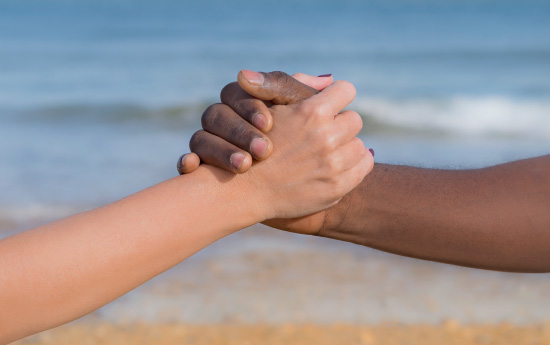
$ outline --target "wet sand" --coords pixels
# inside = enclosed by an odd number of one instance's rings
[[[513,326],[509,324],[491,325],[461,325],[454,321],[448,321],[440,325],[390,325],[368,326],[346,325],[227,325],[194,325],[172,324],[157,325],[147,324],[122,325],[108,324],[69,325],[14,343],[18,345],[72,345],[85,344],[108,345],[133,344],[155,344],[162,345],[175,344],[198,345],[213,345],[284,344],[288,345],[307,344],[323,345],[328,344],[386,345],[407,344],[438,345],[481,344],[518,345],[522,344],[539,345],[550,345],[550,324],[522,326]]]

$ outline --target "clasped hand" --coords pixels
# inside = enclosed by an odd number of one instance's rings
[[[203,130],[195,132],[189,145],[193,153],[182,156],[178,161],[178,169],[182,174],[194,171],[201,161],[231,172],[246,175],[254,190],[261,191],[257,204],[266,205],[264,217],[266,224],[287,230],[308,233],[316,233],[325,219],[324,210],[336,204],[349,192],[356,187],[373,168],[373,157],[356,136],[362,128],[362,118],[355,112],[343,109],[354,100],[356,92],[352,84],[345,81],[333,81],[331,77],[320,78],[299,74],[292,77],[282,72],[260,73],[242,70],[238,76],[238,81],[226,85],[220,94],[222,103],[211,105],[202,116]]]

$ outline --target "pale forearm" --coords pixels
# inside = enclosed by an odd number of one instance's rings
[[[101,208],[70,217],[0,241],[0,343],[4,343],[38,331],[50,328],[82,316],[108,303],[153,277],[168,269],[213,242],[237,230],[259,221],[250,202],[244,198],[243,188],[239,184],[239,176],[233,177],[214,168],[201,168],[196,174],[172,179]]]
[[[425,259],[487,269],[528,272],[550,272],[550,187],[550,156],[541,157],[478,170],[440,170],[378,164],[370,175],[348,196],[336,207],[328,212],[327,220],[319,235],[356,243],[398,254]]]

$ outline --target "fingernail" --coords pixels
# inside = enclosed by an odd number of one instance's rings
[[[369,148],[369,150],[373,157],[375,156],[375,153],[373,149],[371,148]]]
[[[325,74],[321,75],[318,75],[318,77],[330,77],[333,75],[331,74]]]
[[[245,78],[252,84],[259,85],[263,85],[264,81],[264,76],[260,73],[254,71],[246,70],[242,70],[242,72]]]
[[[263,156],[267,150],[268,146],[268,143],[266,139],[260,138],[255,138],[251,143],[250,147],[251,151],[254,156],[259,158],[263,157]]]
[[[177,169],[180,175],[184,174],[185,165],[184,164],[184,160],[187,154],[183,154],[178,160],[177,165]]]
[[[233,153],[230,158],[230,161],[233,166],[236,170],[239,170],[245,158],[245,155],[241,153]]]
[[[264,115],[260,113],[255,113],[252,118],[252,122],[256,128],[261,129],[259,130],[264,130],[266,125],[266,119]]]

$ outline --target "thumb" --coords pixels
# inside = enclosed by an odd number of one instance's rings
[[[308,98],[318,93],[319,91],[302,83],[284,72],[277,71],[268,73],[245,70],[241,70],[238,75],[237,80],[242,89],[254,97],[266,101],[270,101],[275,104],[283,105],[296,103]]]

